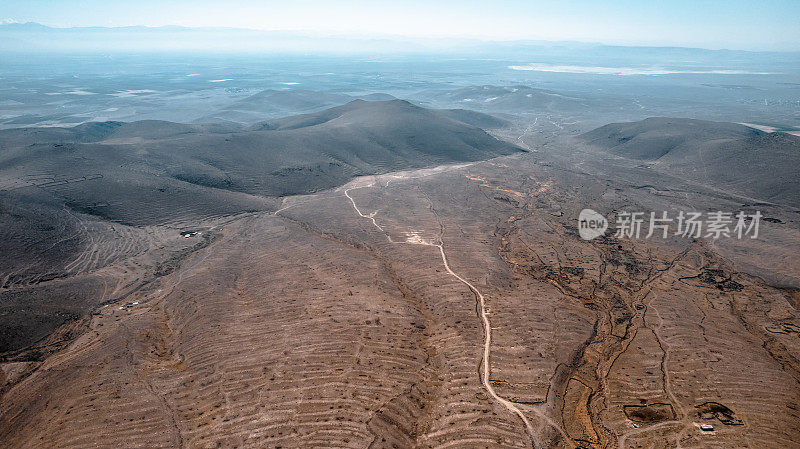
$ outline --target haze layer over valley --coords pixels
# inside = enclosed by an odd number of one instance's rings
[[[245,53],[12,52],[0,68],[0,394],[0,446],[18,448],[146,447],[331,448],[780,448],[800,446],[800,67],[794,54],[527,42],[457,51],[297,55]],[[112,32],[100,30],[56,31],[0,24],[0,35],[37,46],[50,37]],[[691,214],[729,213],[727,235],[676,229]],[[156,39],[169,29],[117,31]],[[597,235],[586,236],[586,210],[594,215]],[[661,217],[671,217],[667,231],[651,225]],[[625,226],[639,212],[641,232]]]

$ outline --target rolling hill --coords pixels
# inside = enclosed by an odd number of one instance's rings
[[[63,234],[74,235],[89,220],[105,227],[108,223],[135,227],[186,223],[245,212],[276,209],[282,196],[309,193],[342,185],[355,176],[492,158],[522,150],[498,140],[473,125],[457,120],[461,112],[427,110],[403,101],[370,102],[358,101],[321,112],[265,122],[248,129],[222,125],[190,125],[158,121],[89,123],[71,128],[31,128],[0,131],[0,224],[4,262],[0,262],[0,283],[13,284],[22,279],[58,276],[59,269],[91,242],[75,239],[53,246]],[[472,113],[465,115],[464,121],[496,123],[492,117]],[[21,264],[25,258],[42,262]],[[24,264],[27,270],[10,273]]]
[[[677,154],[688,151],[700,144],[720,140],[740,139],[760,135],[761,131],[738,124],[678,118],[654,117],[639,121],[626,123],[612,123],[583,134],[580,138],[588,144],[599,147],[617,155],[634,159],[654,160],[671,153],[673,157]]]
[[[353,177],[396,170],[484,159],[513,153],[522,150],[494,138],[476,126],[457,120],[461,114],[470,123],[495,123],[496,119],[478,114],[427,110],[403,101],[368,102],[360,100],[316,113],[264,122],[246,130],[222,125],[189,125],[158,121],[89,123],[72,128],[13,129],[0,132],[0,188],[20,194],[58,198],[73,210],[128,224],[139,225],[160,223],[173,219],[177,209],[190,214],[222,215],[265,207],[263,198],[308,193],[341,185]]]
[[[638,122],[609,124],[579,136],[580,141],[592,147],[635,161],[646,162],[651,168],[671,175],[715,188],[726,190],[758,200],[796,207],[800,207],[800,177],[796,169],[800,164],[800,137],[780,132],[768,133],[738,124],[688,119],[666,118],[649,118]]]
[[[70,128],[25,128],[0,131],[0,255],[0,291],[6,291],[0,310],[0,351],[18,349],[43,338],[64,322],[81,316],[112,291],[120,290],[119,294],[153,276],[169,271],[174,259],[209,241],[210,235],[186,240],[177,231],[206,228],[226,217],[247,212],[277,210],[282,196],[308,193],[336,187],[356,176],[492,158],[522,150],[496,139],[472,124],[498,124],[496,119],[482,114],[428,110],[397,100],[381,102],[354,101],[343,106],[311,114],[264,122],[247,129],[234,124],[192,125],[158,121],[88,123]],[[144,265],[156,274],[138,275]],[[126,262],[139,255],[145,259],[134,263]],[[114,275],[102,270],[114,266]]]

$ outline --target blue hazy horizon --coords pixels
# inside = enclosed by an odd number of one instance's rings
[[[107,27],[144,26],[226,27],[265,30],[308,31],[357,35],[365,37],[390,35],[411,37],[452,38],[474,38],[486,40],[530,40],[595,42],[612,45],[674,46],[715,49],[800,51],[800,2],[792,0],[769,0],[757,2],[741,0],[673,1],[656,3],[631,0],[598,1],[584,0],[561,1],[495,0],[488,8],[486,2],[473,0],[407,1],[311,0],[288,2],[243,0],[231,2],[204,0],[142,0],[135,2],[88,0],[32,0],[0,4],[0,22],[34,22],[53,27],[103,26]]]

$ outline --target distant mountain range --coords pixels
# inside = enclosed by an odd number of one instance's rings
[[[239,28],[163,26],[159,27],[134,26],[118,27],[78,27],[60,28],[30,22],[0,24],[0,51],[93,51],[114,52],[137,51],[173,51],[180,50],[209,52],[220,51],[266,51],[278,53],[366,53],[370,54],[387,52],[413,54],[446,52],[451,55],[518,56],[530,57],[533,53],[540,58],[568,53],[590,55],[594,57],[621,56],[634,59],[643,57],[643,63],[663,62],[668,59],[683,60],[688,57],[734,58],[738,55],[755,53],[745,51],[717,50],[677,47],[618,46],[570,41],[515,40],[511,41],[493,41],[470,38],[419,38],[406,36],[386,35],[369,37],[340,34],[244,29]],[[782,53],[766,52],[773,55]]]

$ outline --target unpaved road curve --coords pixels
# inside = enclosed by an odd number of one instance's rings
[[[499,396],[495,391],[490,382],[491,331],[491,324],[486,309],[484,296],[475,286],[452,270],[450,266],[442,243],[433,243],[424,241],[404,242],[395,242],[388,233],[379,225],[375,219],[376,212],[368,215],[362,213],[349,193],[349,191],[359,187],[344,189],[344,194],[350,201],[355,211],[360,217],[370,219],[376,228],[385,234],[390,243],[424,245],[438,248],[444,267],[448,273],[469,288],[476,298],[484,332],[484,338],[481,380],[483,387],[492,398],[521,419],[524,423],[533,444],[537,449],[542,447],[530,421],[516,404]],[[536,413],[539,415],[563,434],[562,428],[541,413]]]
[[[481,292],[469,282],[453,271],[450,267],[442,244],[435,245],[440,252],[444,266],[447,272],[469,288],[475,295],[478,301],[480,313],[484,330],[484,345],[482,365],[482,373],[481,380],[484,387],[491,397],[522,419],[532,440],[537,448],[541,447],[532,425],[528,419],[520,409],[513,403],[497,395],[490,382],[490,362],[491,340],[491,324],[489,320],[485,305],[485,299]]]
[[[353,198],[349,194],[349,190],[353,190],[352,189],[345,189],[344,194],[350,201],[352,205],[356,212],[360,217],[370,219],[375,227],[385,234],[387,238],[390,243],[395,243],[391,237],[377,222],[374,217],[377,211],[369,215],[363,214],[357,206]],[[388,181],[387,184],[388,187]]]

